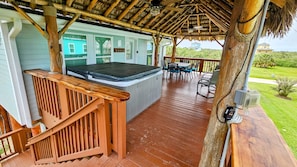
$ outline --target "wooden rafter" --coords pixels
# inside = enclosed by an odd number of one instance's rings
[[[117,0],[113,3],[112,4],[105,12],[104,15],[106,18],[111,12],[118,4],[120,1],[121,0]]]
[[[35,0],[31,0],[30,4],[30,8],[34,10],[35,10],[36,6],[36,4]]]
[[[278,7],[283,8],[286,3],[286,0],[271,0],[271,2],[278,6]]]
[[[157,34],[157,33],[161,35],[171,37],[172,35],[170,34],[159,32],[158,31],[145,28],[134,25],[132,25],[126,22],[110,18],[100,15],[96,14],[83,10],[78,9],[71,7],[66,6],[62,4],[54,3],[51,4],[56,8],[56,9],[71,13],[80,14],[83,16],[86,16],[96,20],[106,22],[106,23],[117,24],[117,25],[129,28],[136,30],[141,30],[144,32],[152,33],[153,34]],[[48,5],[48,1],[44,0],[36,0],[36,4],[39,5]],[[30,2],[30,0],[24,0],[22,1],[29,2]]]
[[[212,30],[211,21],[212,20],[209,20],[209,32],[210,34]]]
[[[172,30],[168,32],[171,34],[176,34],[179,28],[180,30],[182,26],[183,28],[183,25],[187,23],[188,21],[188,27],[189,25],[189,21],[190,15],[185,17],[187,18],[180,21],[182,22],[178,22],[180,23],[176,25],[178,26],[174,26]]]
[[[150,6],[147,4],[145,4],[131,19],[130,17],[129,23],[132,24],[134,20],[136,20],[138,16],[142,13],[143,13],[144,10]]]
[[[67,0],[66,3],[67,6],[70,7],[71,7],[74,1],[75,0]]]
[[[129,11],[137,4],[139,0],[133,0],[129,5],[120,15],[117,19],[120,21],[120,19],[121,21],[123,17],[124,18]]]
[[[179,16],[179,17],[175,19],[176,21],[173,25],[171,24],[166,25],[166,26],[167,27],[163,28],[164,32],[169,31],[172,29],[181,22],[187,17],[185,12],[184,14],[183,12],[183,14]]]
[[[195,16],[197,17],[197,26],[200,26],[200,16],[199,15]],[[202,30],[198,29],[198,33],[200,33],[200,31]]]
[[[48,39],[48,33],[37,23],[28,15],[27,14],[27,13],[20,8],[18,6],[14,1],[12,1],[10,2],[12,6],[16,9],[16,11],[29,21],[41,34],[43,36],[47,39]]]
[[[96,5],[98,1],[99,0],[92,0],[88,6],[87,9],[87,11],[91,11]]]
[[[227,27],[229,26],[230,22],[230,19],[231,15],[230,17],[228,16],[223,17],[222,14],[218,13],[218,11],[212,9],[209,5],[205,4],[202,4],[202,8],[201,9],[207,14],[212,16],[212,18],[217,18],[215,19],[226,25],[228,25]]]
[[[163,19],[167,19],[173,12],[174,11],[171,11],[169,12],[164,16],[156,23],[155,22],[154,26],[151,27],[151,29],[153,29],[157,26],[165,20]]]
[[[176,26],[182,22],[186,21],[184,20],[189,16],[184,15],[182,16],[178,17],[182,19],[176,19],[179,20],[172,25],[167,25],[166,29],[165,27],[164,30],[165,32],[169,32],[173,29],[177,27]]]
[[[145,21],[149,19],[147,18],[151,17],[151,14],[150,13],[146,13],[148,14],[140,20],[137,24],[137,26],[141,26],[141,24]]]
[[[209,11],[204,8],[201,8],[199,9],[206,13],[206,15],[208,18],[209,19],[213,22],[220,28],[224,31],[227,31],[228,29],[228,28],[225,23],[222,22],[222,20],[220,20],[215,17],[211,14],[210,15]]]
[[[164,9],[160,11],[160,15],[159,13],[158,15],[153,17],[150,21],[146,23],[144,27],[148,28],[157,18],[161,16],[161,14],[166,10]]]
[[[169,18],[171,19],[169,19],[159,27],[160,30],[164,28],[163,27],[169,24],[169,22],[170,22],[174,19],[180,14],[178,13],[177,13],[173,16]]]
[[[77,14],[72,18],[73,19],[69,21],[59,32],[59,40],[62,36],[68,29],[81,15],[82,14]]]

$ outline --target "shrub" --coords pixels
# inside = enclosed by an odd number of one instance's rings
[[[297,84],[297,81],[292,79],[290,79],[286,77],[282,78],[278,78],[276,79],[277,85],[276,89],[279,95],[283,97],[286,97],[291,93],[295,91],[293,86],[296,84]]]
[[[260,54],[262,55],[258,55],[255,60],[254,63],[254,65],[255,67],[266,68],[275,66],[275,62],[272,56],[267,54]]]

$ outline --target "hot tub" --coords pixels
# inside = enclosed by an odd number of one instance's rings
[[[104,63],[102,64],[88,65],[67,67],[67,74],[78,77],[88,80],[98,82],[98,83],[117,88],[126,91],[130,93],[130,98],[127,102],[127,121],[129,121],[139,114],[156,101],[161,97],[162,77],[162,70],[158,67],[126,63],[113,62],[111,63]]]

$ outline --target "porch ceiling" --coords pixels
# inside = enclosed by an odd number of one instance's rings
[[[54,7],[58,9],[58,13],[63,16],[73,17],[77,14],[81,14],[78,20],[117,27],[154,34],[159,34],[167,36],[190,39],[204,40],[223,39],[229,27],[232,11],[234,7],[234,0],[99,0],[52,0],[51,3]],[[34,11],[35,10],[43,11],[43,6],[48,5],[50,1],[42,0],[16,0],[12,2],[19,6],[19,7]],[[272,5],[280,9],[286,4],[286,0],[272,0],[273,4]],[[160,8],[160,13],[156,15],[151,14],[152,8]],[[8,2],[5,0],[0,0],[1,1]]]

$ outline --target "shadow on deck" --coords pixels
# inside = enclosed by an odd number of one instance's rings
[[[167,79],[163,79],[162,94],[161,99],[159,100],[134,119],[127,124],[127,155],[126,159],[119,161],[113,154],[110,158],[114,161],[109,160],[109,166],[139,166],[143,167],[160,166],[198,166],[203,145],[203,141],[206,131],[210,115],[210,111],[212,103],[212,99],[207,99],[196,95],[196,85],[198,81],[198,74],[192,79],[179,79],[175,78]],[[20,156],[16,156],[13,161],[14,162],[30,161],[27,154],[27,158]],[[6,163],[2,163],[2,167],[13,166],[20,166],[8,160]],[[23,157],[21,161],[15,159],[19,157]],[[106,166],[108,164],[102,164],[102,166]],[[22,164],[31,165],[23,162]]]

